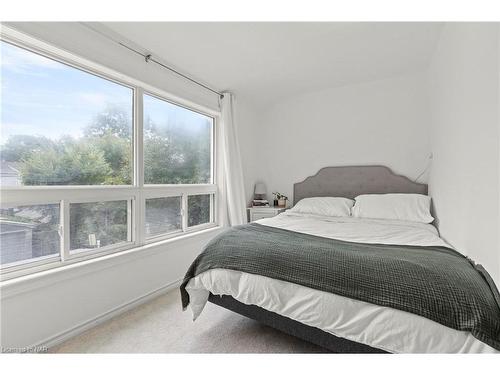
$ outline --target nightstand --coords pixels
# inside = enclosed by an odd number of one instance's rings
[[[288,208],[284,207],[277,207],[271,206],[273,207],[251,207],[246,209],[250,212],[249,213],[250,222],[252,222],[260,219],[273,217],[283,212]]]

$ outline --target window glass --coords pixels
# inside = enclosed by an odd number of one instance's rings
[[[70,250],[80,250],[101,248],[102,247],[126,242],[129,238],[128,207],[129,202],[124,199],[119,201],[98,202],[84,203],[74,203],[70,204]]]
[[[58,230],[60,223],[60,208],[59,204],[45,204],[43,205],[33,205],[6,207],[0,208],[0,259],[2,265],[10,264],[53,257],[59,257],[60,245],[60,238]]]
[[[2,58],[1,67],[1,109],[0,174],[2,186],[42,185],[121,185],[132,184],[132,132],[133,90],[108,80],[72,67],[2,41],[0,45]]]
[[[211,219],[211,194],[203,194],[201,195],[196,195],[188,196],[188,227],[202,224],[209,223]]]
[[[145,222],[145,227],[146,237],[149,238],[163,234],[164,234],[182,229],[181,204],[181,197],[167,197],[163,198],[158,198],[146,199]]]
[[[211,150],[213,118],[198,113],[148,95],[144,95],[144,179],[145,184],[196,184],[211,183],[212,179],[211,172]]]

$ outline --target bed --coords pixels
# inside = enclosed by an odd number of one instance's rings
[[[193,263],[181,287],[184,308],[190,306],[195,320],[208,301],[338,353],[499,353],[500,331],[500,298],[494,285],[484,270],[449,247],[439,236],[436,229],[430,224],[378,219],[361,219],[346,217],[327,218],[286,212],[277,216],[230,230],[214,241],[218,247],[210,246]],[[415,183],[383,166],[326,167],[314,175],[294,185],[294,204],[307,197],[338,197],[353,198],[362,194],[381,194],[390,193],[427,194],[427,185]],[[355,257],[366,256],[368,261],[354,267],[330,268],[331,258],[347,254],[343,261],[348,263]],[[430,272],[432,283],[423,285],[418,273]],[[447,267],[458,281],[450,283],[447,279]],[[370,269],[372,264],[382,264],[383,273]],[[409,278],[406,287],[403,269],[416,276]],[[261,257],[261,246],[267,257]]]

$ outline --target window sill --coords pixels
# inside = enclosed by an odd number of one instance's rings
[[[55,283],[74,278],[118,265],[124,263],[132,261],[140,257],[150,256],[156,254],[161,247],[171,245],[179,242],[183,242],[207,238],[211,236],[224,227],[215,225],[206,229],[159,241],[97,257],[69,264],[61,265],[56,265],[52,268],[22,276],[16,277],[0,282],[0,294],[2,299],[4,299],[29,291]]]

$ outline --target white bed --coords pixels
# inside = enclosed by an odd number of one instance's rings
[[[399,310],[380,306],[301,286],[296,284],[232,270],[212,269],[201,274],[190,280],[186,288],[189,293],[194,320],[198,317],[206,303],[210,293],[217,295],[229,295],[241,303],[258,306],[270,311],[344,338],[390,352],[398,353],[499,353],[498,351],[473,337],[470,333],[452,329],[423,317]],[[448,246],[439,236],[434,225],[395,220],[367,219],[348,217],[338,218],[285,212],[275,217],[256,221],[260,224],[318,236],[354,242],[426,246]]]

